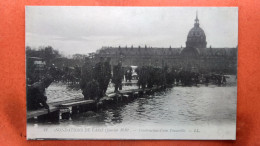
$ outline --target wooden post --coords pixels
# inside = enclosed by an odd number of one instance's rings
[[[70,112],[65,112],[67,113],[62,113],[61,115],[62,119],[69,119],[70,117]]]
[[[81,113],[87,111],[87,109],[86,105],[80,105],[78,108],[79,113]]]
[[[100,102],[96,103],[96,111],[97,111],[103,107],[103,102]]]
[[[134,97],[134,92],[132,92],[128,94],[130,99],[133,99]]]
[[[38,122],[42,122],[47,121],[48,117],[47,118],[47,114],[43,115],[37,116],[37,120]]]
[[[61,111],[57,110],[55,111],[54,111],[50,113],[42,115],[37,117],[37,120],[40,122],[50,121],[51,122],[59,122],[60,116],[60,112]]]
[[[73,106],[72,109],[72,115],[79,113],[78,112],[78,106]]]
[[[122,98],[122,100],[127,101],[128,101],[128,99],[129,95],[126,94],[121,96]]]
[[[133,92],[133,97],[136,98],[138,98],[139,94],[140,93],[136,92],[134,94]]]
[[[119,95],[117,93],[116,98],[117,104],[119,100]]]
[[[143,96],[144,92],[143,90],[141,91],[139,91],[139,97]]]
[[[60,116],[60,110],[59,110],[52,112],[47,115],[50,121],[55,122],[59,122]]]

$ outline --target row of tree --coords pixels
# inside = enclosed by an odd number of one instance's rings
[[[51,46],[42,46],[37,48],[33,48],[27,45],[26,50],[26,69],[27,79],[31,81],[32,82],[27,82],[29,83],[40,80],[41,78],[45,76],[47,70],[50,70],[50,68],[56,68],[56,70],[60,70],[65,71],[64,69],[69,68],[73,68],[73,69],[78,66],[82,66],[84,62],[86,55],[82,54],[76,54],[72,55],[72,59],[71,57],[66,57],[59,52],[59,51],[55,49]]]
[[[49,46],[44,47],[42,46],[37,49],[32,49],[31,47],[27,46],[26,49],[26,56],[27,58],[32,57],[38,57],[44,60],[45,61],[47,66],[51,64],[52,60],[55,60],[53,59],[58,58],[62,56],[59,52],[58,50],[53,49],[53,47]]]

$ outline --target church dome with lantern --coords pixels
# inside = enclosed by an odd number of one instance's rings
[[[189,48],[194,47],[192,48],[197,48],[201,51],[206,48],[207,43],[206,40],[206,36],[203,29],[200,26],[198,16],[196,13],[196,18],[195,20],[194,27],[190,30],[188,34],[186,43],[186,47]]]

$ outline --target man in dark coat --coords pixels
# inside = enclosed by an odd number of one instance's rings
[[[106,87],[106,69],[104,61],[104,58],[102,57],[101,56],[99,62],[95,65],[94,72],[94,79],[98,82],[99,86],[99,88],[100,92],[99,97],[101,97],[105,95]]]
[[[155,83],[155,76],[154,67],[152,66],[148,66],[147,69],[147,86],[148,88],[152,88]]]
[[[105,63],[105,78],[104,83],[105,81],[104,86],[104,90],[103,91],[104,93],[102,94],[105,94],[107,90],[108,86],[110,82],[111,76],[112,76],[111,73],[111,69],[110,60],[112,59],[108,58],[107,59]]]
[[[131,83],[132,77],[133,70],[131,66],[129,66],[129,67],[128,71],[129,70],[128,75],[128,79]]]
[[[141,86],[143,90],[146,86],[148,79],[148,67],[142,66],[142,67],[138,69],[138,85],[140,89],[140,85]]]
[[[114,66],[113,69],[113,73],[112,84],[113,82],[115,86],[115,90],[113,91],[118,92],[118,89],[122,89],[122,82],[124,74],[121,61],[117,64],[119,65]]]
[[[49,105],[45,102],[47,101],[47,97],[45,95],[45,91],[48,86],[55,80],[48,74],[41,80],[43,81],[35,82],[34,84],[30,85],[27,86],[27,109],[30,110],[35,110],[43,107],[49,110]]]
[[[100,94],[100,91],[98,83],[96,80],[92,79],[91,81],[87,82],[85,88],[83,90],[82,94],[84,95],[84,99],[89,100],[89,99],[96,100],[96,101],[100,99],[101,98],[99,94]]]
[[[90,58],[86,57],[85,60],[85,62],[83,66],[82,67],[81,76],[80,85],[82,92],[83,90],[82,94],[84,95],[84,99],[89,99],[91,98],[90,95],[91,90],[87,89],[88,87],[87,88],[88,83],[92,81],[94,79],[93,74],[93,67],[91,63]]]

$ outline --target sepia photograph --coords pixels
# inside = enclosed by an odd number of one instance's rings
[[[53,140],[62,139],[67,140],[102,139],[127,139],[134,140],[138,139],[201,140],[236,140],[237,88],[237,63],[238,41],[238,7],[139,7],[85,6],[26,6],[25,22],[26,96],[27,140]]]

